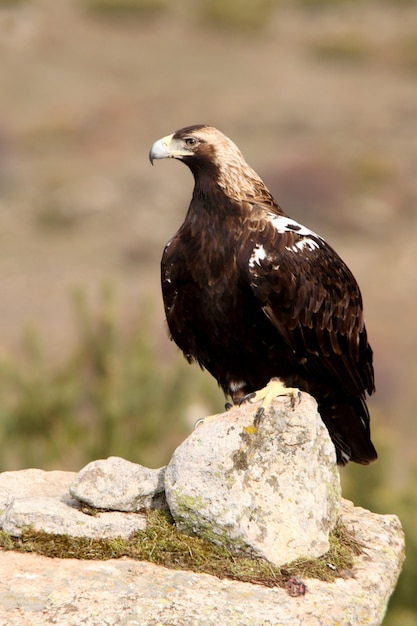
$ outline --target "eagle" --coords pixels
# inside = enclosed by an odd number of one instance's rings
[[[196,362],[214,377],[226,395],[237,405],[248,398],[263,403],[258,418],[276,395],[295,395],[300,390],[311,394],[318,402],[318,410],[335,446],[338,465],[345,465],[349,460],[366,465],[377,459],[377,454],[370,437],[370,418],[365,396],[374,392],[373,352],[367,340],[361,292],[354,276],[339,256],[322,237],[285,214],[259,176],[247,163],[238,147],[224,134],[210,125],[199,124],[183,128],[155,142],[148,153],[151,163],[156,159],[173,158],[186,163],[194,177],[194,191],[184,222],[166,245],[161,262],[161,277],[164,306],[170,335],[190,363]]]

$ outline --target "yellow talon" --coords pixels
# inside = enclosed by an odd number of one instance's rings
[[[286,387],[282,381],[278,379],[271,379],[265,387],[259,390],[247,400],[252,403],[256,403],[262,401],[262,405],[258,409],[255,415],[254,424],[257,425],[265,412],[269,410],[274,399],[281,396],[286,396],[290,397],[292,409],[295,406],[296,400],[300,401],[301,397],[301,393],[298,388]]]

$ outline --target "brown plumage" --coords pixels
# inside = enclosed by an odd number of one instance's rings
[[[164,249],[161,267],[162,288],[167,320],[171,336],[189,361],[196,361],[214,376],[224,391],[237,403],[247,394],[264,387],[271,378],[280,378],[287,386],[296,387],[313,395],[336,448],[338,463],[343,464],[350,460],[366,464],[376,459],[376,452],[370,439],[369,416],[364,394],[374,392],[372,352],[367,340],[360,290],[351,272],[332,248],[318,235],[286,216],[255,171],[246,163],[240,151],[232,141],[212,126],[198,125],[182,129],[156,142],[151,148],[150,159],[170,157],[183,161],[194,174],[195,185],[191,202],[183,224]]]

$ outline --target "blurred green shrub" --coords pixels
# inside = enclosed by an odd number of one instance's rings
[[[157,12],[167,8],[167,0],[81,0],[84,7],[99,14],[114,16],[127,16],[149,14]]]
[[[399,41],[396,55],[397,59],[397,63],[399,67],[403,69],[412,73],[417,73],[417,34],[413,33],[403,37]]]
[[[391,161],[384,155],[377,153],[368,153],[359,154],[351,163],[351,179],[353,188],[362,193],[379,189],[391,181],[395,178],[395,168]]]
[[[317,10],[330,8],[330,9],[341,6],[346,5],[360,5],[364,3],[363,0],[297,0],[295,3],[305,9],[313,10],[311,11]]]
[[[373,50],[366,38],[358,33],[353,32],[349,33],[324,35],[309,45],[314,56],[320,60],[356,64],[368,61],[373,56]]]
[[[259,30],[266,26],[275,7],[273,0],[204,0],[201,10],[203,20],[216,26],[228,28],[235,30]]]
[[[117,314],[112,289],[104,288],[99,313],[91,312],[83,292],[78,291],[74,298],[78,339],[71,353],[59,364],[49,362],[45,356],[38,335],[29,330],[24,338],[24,357],[17,362],[3,357],[0,363],[0,471],[26,467],[53,468],[77,470],[93,459],[116,455],[154,467],[164,464],[174,449],[192,428],[187,422],[187,412],[192,400],[200,399],[203,411],[213,412],[217,398],[217,411],[221,408],[222,397],[208,376],[203,376],[197,367],[190,367],[180,355],[169,363],[161,363],[147,312],[143,310],[130,334],[124,332]]]
[[[384,0],[384,3],[390,5],[390,4],[397,8],[405,7],[405,8],[409,7],[413,7],[417,5],[417,0]],[[404,625],[402,624],[401,626],[405,626],[405,623]]]
[[[27,0],[0,0],[0,8],[12,6],[22,4]]]
[[[49,197],[41,203],[42,205],[33,216],[34,222],[39,229],[45,232],[51,233],[64,232],[81,224],[85,219],[86,215],[81,212],[76,205],[66,198],[57,194],[55,196],[51,193]]]

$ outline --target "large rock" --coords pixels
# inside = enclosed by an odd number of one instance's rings
[[[209,539],[246,549],[276,563],[326,552],[328,532],[338,517],[361,545],[363,553],[355,558],[352,569],[332,584],[305,578],[306,594],[294,599],[284,588],[270,588],[161,567],[124,558],[107,562],[52,559],[0,550],[0,624],[42,626],[47,623],[74,626],[86,621],[91,626],[106,624],[181,626],[265,626],[272,623],[287,626],[347,626],[351,624],[380,625],[400,571],[404,555],[404,537],[397,517],[376,515],[340,499],[340,488],[334,450],[313,399],[304,394],[300,405],[292,409],[286,400],[277,400],[271,413],[265,416],[256,430],[253,425],[254,406],[250,405],[229,412],[200,426],[177,450],[166,470],[149,470],[115,457],[92,463],[79,473],[27,470],[0,474],[0,528],[17,537],[27,525],[47,533],[94,537],[126,537],[146,523],[139,513],[112,511],[86,515],[79,500],[100,508],[136,509],[166,502],[161,488],[164,475],[169,503],[178,523],[186,532],[198,532]]]
[[[328,536],[337,519],[340,496],[340,484],[334,448],[327,431],[317,411],[317,404],[311,396],[303,393],[301,403],[291,409],[288,399],[278,398],[256,429],[252,423],[256,408],[249,404],[229,411],[211,420],[207,420],[178,447],[166,469],[165,480],[166,495],[169,507],[178,527],[187,533],[194,533],[232,548],[243,549],[262,557],[276,565],[280,565],[301,557],[318,557],[329,549]]]
[[[164,487],[164,478],[165,468],[152,469],[131,462],[119,457],[111,457],[107,458],[91,462],[78,473],[70,488],[71,494],[78,500],[96,508],[129,512],[137,512],[147,508],[167,509]]]
[[[50,559],[36,555],[0,551],[0,623],[9,626],[60,624],[58,626],[78,626],[85,623],[89,626],[121,625],[128,626],[270,626],[275,623],[284,626],[378,626],[382,623],[388,601],[397,580],[403,559],[404,539],[398,517],[390,515],[376,515],[347,503],[341,509],[341,520],[363,545],[364,553],[355,559],[353,577],[336,579],[333,584],[306,578],[307,593],[299,598],[290,597],[283,588],[271,588],[229,580],[221,580],[209,575],[169,569],[126,558],[106,561],[81,561],[73,559]]]

